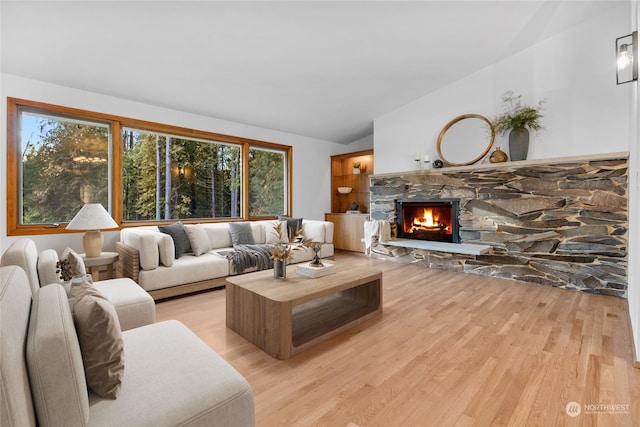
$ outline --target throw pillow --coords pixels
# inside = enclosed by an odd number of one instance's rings
[[[190,243],[183,224],[179,221],[168,226],[158,226],[159,231],[171,236],[174,242],[175,250],[175,257],[176,259],[180,258],[183,254],[191,251]]]
[[[228,222],[229,229],[231,236],[233,245],[248,244],[252,245],[256,243],[255,242],[250,222]]]
[[[289,240],[287,226],[287,221],[274,221],[270,224],[266,224],[266,238],[265,242],[268,244],[289,243]]]
[[[115,399],[119,394],[124,373],[124,344],[120,324],[113,304],[97,289],[85,283],[79,291],[74,302],[73,309],[74,322],[78,337],[88,387],[101,397]]]
[[[291,242],[300,242],[304,240],[304,236],[302,228],[302,218],[293,218],[282,215],[278,215],[278,220],[287,222],[287,228],[289,240]]]
[[[185,225],[185,230],[189,240],[191,248],[195,255],[199,256],[211,250],[212,247],[207,234],[204,228],[198,224],[193,225]]]
[[[62,253],[60,257],[60,261],[67,261],[68,265],[68,271],[71,277],[78,276],[82,276],[86,275],[86,270],[85,266],[84,261],[80,255],[70,248],[68,246]],[[65,280],[70,280],[68,279],[62,279]]]

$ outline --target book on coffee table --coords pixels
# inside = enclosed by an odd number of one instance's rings
[[[310,278],[316,278],[328,275],[336,272],[335,265],[324,262],[322,267],[314,267],[309,265],[309,263],[302,264],[298,264],[296,268],[296,273]]]

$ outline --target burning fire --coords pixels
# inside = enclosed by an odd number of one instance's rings
[[[449,226],[445,223],[441,223],[437,210],[435,211],[430,208],[424,208],[422,214],[416,214],[413,220],[412,229],[414,231],[422,229],[423,230],[447,230]]]

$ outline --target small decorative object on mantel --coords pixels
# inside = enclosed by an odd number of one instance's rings
[[[359,213],[359,204],[356,202],[352,202],[349,207],[349,211],[358,211]]]
[[[529,140],[529,129],[537,133],[543,128],[539,121],[543,117],[541,113],[546,99],[539,100],[536,107],[527,106],[522,104],[522,95],[515,96],[513,91],[507,91],[503,96],[502,100],[505,107],[504,113],[496,117],[492,123],[497,133],[504,133],[509,132],[509,151],[512,161],[526,160],[528,152]]]
[[[435,160],[434,160],[432,164],[434,168],[441,168],[443,167],[443,163],[442,160],[437,159]]]
[[[506,153],[499,148],[501,147],[497,147],[495,151],[490,155],[489,160],[492,163],[500,163],[505,162],[509,159]]]
[[[355,161],[354,163],[353,161],[353,174],[360,174],[360,170],[361,164],[359,161]]]

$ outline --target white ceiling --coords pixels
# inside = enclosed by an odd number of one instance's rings
[[[373,119],[614,6],[613,1],[337,1],[259,2],[179,1],[68,1],[1,1],[1,72],[169,108],[341,143],[351,142],[372,133]]]

